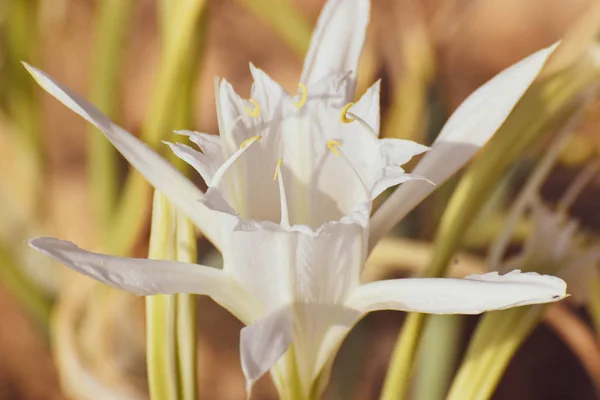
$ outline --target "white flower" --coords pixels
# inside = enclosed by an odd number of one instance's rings
[[[361,285],[360,276],[368,254],[371,200],[388,187],[410,180],[411,188],[398,190],[389,201],[397,206],[384,206],[377,219],[396,222],[434,189],[432,183],[440,184],[461,167],[495,132],[538,73],[552,49],[542,50],[503,72],[471,95],[450,119],[434,145],[416,168],[417,175],[406,174],[400,166],[428,148],[409,141],[379,139],[379,82],[370,88],[354,106],[349,102],[353,99],[357,65],[369,16],[369,0],[329,0],[320,17],[304,67],[298,94],[291,97],[262,71],[251,66],[254,81],[251,100],[242,100],[225,80],[216,82],[220,137],[194,132],[184,132],[202,151],[180,144],[169,144],[172,150],[200,173],[210,188],[205,195],[157,154],[107,118],[85,100],[33,67],[26,66],[41,86],[74,111],[99,128],[132,165],[186,214],[223,254],[224,269],[167,261],[124,258],[86,252],[71,243],[51,238],[33,239],[31,245],[74,269],[106,284],[142,295],[186,292],[208,295],[247,325],[241,332],[242,367],[249,387],[272,367],[279,391],[284,394],[289,376],[298,374],[303,395],[320,391],[325,379],[316,386],[319,375],[326,376],[330,360],[353,325],[369,311],[388,309],[434,313],[473,313],[556,300],[565,296],[566,285],[559,278],[521,273],[473,275],[462,279],[409,279],[382,281]],[[380,237],[388,229],[380,224],[376,235]]]

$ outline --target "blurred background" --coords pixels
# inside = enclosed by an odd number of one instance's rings
[[[135,220],[130,231],[124,234],[118,219],[108,218],[99,198],[115,203],[126,184],[128,165],[107,149],[106,143],[86,122],[37,88],[19,62],[25,60],[90,99],[130,132],[147,138],[166,155],[159,139],[167,139],[174,128],[217,133],[213,77],[226,77],[243,97],[248,97],[251,81],[248,62],[254,63],[291,92],[295,92],[312,28],[324,2],[320,0],[208,0],[196,9],[179,14],[172,9],[194,1],[111,0],[0,0],[0,399],[147,398],[143,300],[97,286],[84,277],[77,277],[26,247],[26,239],[46,234],[77,242],[82,247],[143,257],[147,254],[151,191],[138,190],[139,216],[122,212]],[[531,53],[558,40],[592,3],[587,0],[372,0],[371,22],[360,66],[358,95],[377,79],[382,79],[382,135],[430,143],[447,117],[472,91],[504,68]],[[594,386],[579,359],[550,327],[542,323],[527,339],[510,364],[493,399],[594,399]],[[347,339],[338,357],[326,399],[377,399],[393,346],[404,316],[400,313],[382,312],[366,317]],[[198,298],[198,376],[200,399],[242,399],[245,395],[238,350],[240,323],[208,298]],[[541,193],[549,202],[556,201],[576,174],[598,156],[600,149],[599,117],[594,104],[573,136]],[[424,243],[431,241],[455,181],[441,188],[400,226],[396,234]],[[600,182],[593,180],[578,198],[572,212],[592,235],[600,230]],[[486,228],[466,237],[464,248],[476,257],[484,255],[498,229],[490,222]],[[530,156],[519,164],[506,192],[509,198],[517,192],[531,166]],[[277,395],[268,377],[256,387],[253,399],[274,399]],[[198,257],[207,263],[218,263],[218,258],[207,242],[199,238]],[[465,317],[459,343],[464,349],[478,317]],[[410,275],[411,268],[391,263],[381,278]],[[584,307],[572,308],[577,317],[590,326],[590,319]],[[154,136],[148,126],[152,119],[161,132]],[[160,93],[169,93],[161,106]],[[178,62],[185,67],[170,66],[168,62]],[[181,30],[192,25],[189,35]]]

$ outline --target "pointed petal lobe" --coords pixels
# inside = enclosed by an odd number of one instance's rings
[[[365,312],[388,309],[404,311],[438,314],[478,314],[486,311],[497,310],[518,306],[558,301],[566,296],[566,283],[559,278],[535,273],[522,273],[517,269],[505,275],[500,275],[496,272],[479,275],[470,275],[463,279],[434,278],[397,279],[368,283],[358,288],[347,301],[348,306]]]
[[[149,147],[128,132],[113,123],[95,107],[76,93],[57,82],[40,70],[25,64],[25,66],[41,87],[68,107],[101,130],[107,138],[132,165],[156,188],[166,195],[183,213],[187,215],[213,244],[219,249],[218,225],[215,214],[200,204],[204,194],[163,158]]]

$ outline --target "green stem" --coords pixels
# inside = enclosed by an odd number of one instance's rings
[[[51,300],[42,294],[40,290],[25,276],[12,257],[10,253],[9,249],[5,248],[4,244],[0,243],[0,280],[34,318],[45,331],[49,328],[52,305]]]
[[[189,61],[185,63],[185,67],[181,75],[181,82],[174,109],[173,124],[174,129],[189,129],[194,126],[195,94],[195,89],[197,80],[201,72],[202,66],[203,54],[206,46],[209,15],[209,8],[207,5],[202,12],[198,26],[194,35],[197,39],[195,44],[188,54]],[[190,166],[172,152],[169,152],[168,157],[170,162],[174,165],[181,171],[186,174],[190,172]],[[171,141],[180,141],[182,137],[173,133],[171,136]]]
[[[313,28],[289,0],[239,0],[239,2],[258,16],[271,26],[280,37],[299,55],[303,57],[308,52]]]
[[[146,313],[147,357],[150,398],[154,400],[178,400],[178,387],[179,382],[176,364],[177,364],[175,342],[176,295],[156,295],[146,297]]]
[[[0,47],[3,60],[2,77],[0,77],[0,101],[6,108],[14,129],[12,133],[18,154],[15,172],[19,177],[19,186],[15,192],[9,190],[6,194],[14,196],[14,203],[32,224],[44,218],[45,204],[43,200],[44,186],[43,172],[44,158],[44,144],[40,126],[40,112],[34,85],[20,61],[36,62],[37,52],[38,0],[13,0],[7,1],[1,6],[5,21],[0,32]],[[17,251],[6,243],[0,243],[0,279],[46,332],[49,328],[51,309],[51,300],[27,276],[18,264]],[[28,225],[24,230],[28,232],[36,228]],[[15,238],[19,241],[25,238]]]
[[[195,43],[194,33],[200,17],[206,5],[206,0],[195,0],[177,3],[178,7],[172,13],[178,24],[171,24],[172,29],[163,45],[162,60],[146,118],[142,128],[141,139],[153,148],[157,148],[161,140],[173,127],[173,118],[175,114],[176,99],[180,88],[182,74],[186,64],[190,62],[189,53]],[[112,231],[118,233],[111,237],[111,246],[117,249],[120,254],[125,253],[130,249],[144,227],[145,219],[149,209],[148,197],[150,192],[149,184],[137,173],[132,171],[127,177],[124,187],[124,192],[111,221]]]
[[[179,382],[180,399],[185,400],[196,400],[198,392],[197,385],[196,349],[197,345],[196,332],[196,307],[195,296],[190,294],[176,294],[176,338],[177,366]],[[178,261],[190,263],[195,263],[197,258],[196,249],[196,240],[194,228],[190,221],[180,213],[177,213],[176,241],[175,243],[177,252],[176,259]]]
[[[471,341],[463,362],[454,381],[447,399],[452,400],[485,400],[491,397],[506,368],[518,348],[533,330],[539,321],[543,310],[543,306],[525,306],[501,311],[491,312],[483,316]]]
[[[97,15],[94,51],[94,59],[92,65],[92,76],[90,92],[90,100],[102,111],[110,117],[114,119],[118,106],[118,87],[122,57],[124,49],[123,41],[126,37],[130,25],[129,21],[133,7],[131,0],[102,0],[99,5],[99,10]],[[92,203],[98,231],[106,235],[113,231],[108,226],[117,198],[118,184],[118,163],[117,152],[109,141],[93,127],[90,128],[87,159]]]
[[[176,361],[176,334],[175,330],[176,312],[176,295],[157,295],[146,297],[147,366],[150,396],[151,400],[175,400],[179,399],[177,366]],[[172,211],[163,195],[155,191],[153,205],[152,222],[149,253],[149,259],[172,259],[175,255],[171,246],[172,239],[171,235],[174,228],[173,224]]]
[[[598,339],[600,342],[600,277],[595,276],[588,280],[588,302],[587,304],[592,323]]]
[[[412,367],[418,345],[419,337],[424,325],[426,315],[418,313],[410,313],[407,316],[402,329],[402,333],[398,338],[395,344],[390,361],[390,365],[386,375],[380,400],[402,400],[407,398],[412,376]]]
[[[6,25],[3,29],[3,42],[5,49],[5,68],[8,75],[6,92],[8,96],[5,100],[11,116],[19,131],[18,138],[25,150],[32,153],[41,162],[43,144],[39,121],[39,113],[35,93],[34,84],[21,64],[22,61],[34,62],[37,54],[35,35],[37,23],[37,0],[13,0],[8,2],[7,6]]]
[[[423,337],[423,343],[418,350],[415,378],[412,398],[416,400],[441,400],[445,399],[454,372],[458,361],[461,336],[463,331],[463,316],[449,315],[434,315],[428,318]]]

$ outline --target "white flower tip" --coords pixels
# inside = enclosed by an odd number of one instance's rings
[[[58,261],[63,263],[71,268],[70,263],[73,261],[70,256],[73,253],[82,251],[77,245],[69,241],[66,241],[51,237],[39,237],[30,240],[28,243],[30,247]]]
[[[29,246],[43,253],[48,255],[53,256],[59,248],[68,249],[79,249],[74,243],[57,239],[50,237],[37,237],[28,241]]]
[[[40,86],[46,90],[48,90],[47,88],[46,81],[48,78],[44,72],[37,68],[32,66],[26,62],[22,61],[22,63],[25,68],[32,76]]]
[[[255,72],[260,71],[262,70],[254,65],[256,64],[252,63],[254,62],[249,62],[249,68],[253,76]]]
[[[539,299],[536,303],[552,302],[561,300],[569,296],[566,292],[567,290],[567,285],[565,281],[557,277],[549,275],[544,275],[534,272],[522,272],[517,269],[501,275],[496,271],[484,274],[475,274],[466,276],[464,279],[487,282],[507,283],[529,285],[538,288]]]
[[[172,132],[178,135],[190,137],[196,133],[197,132],[186,130],[175,130]]]

